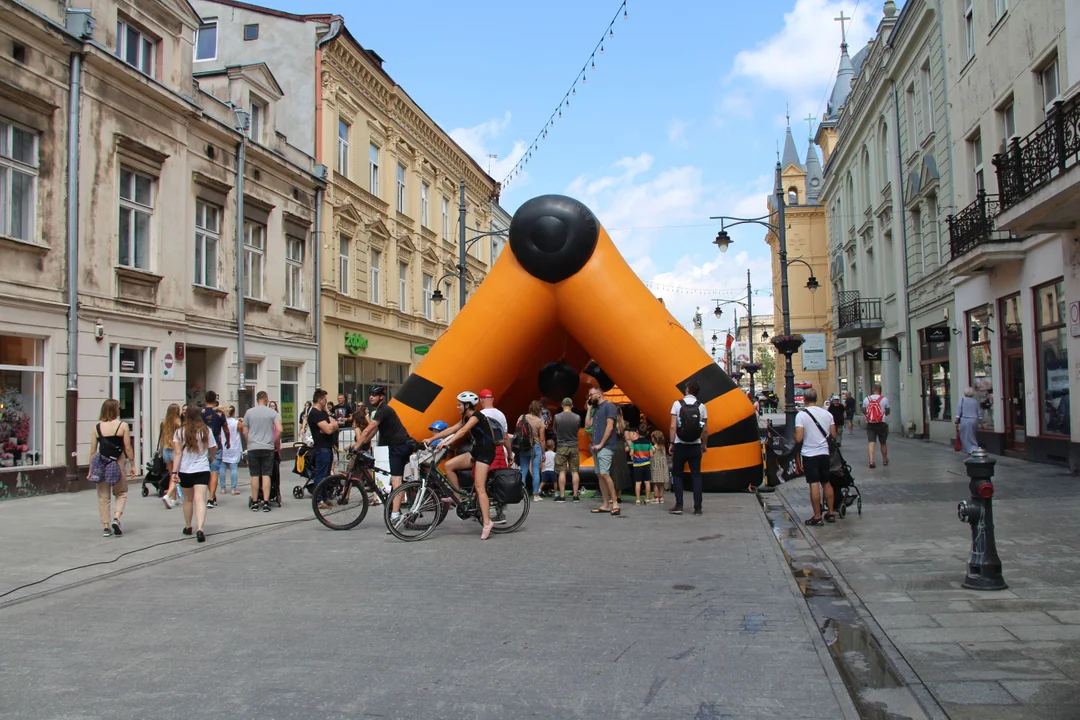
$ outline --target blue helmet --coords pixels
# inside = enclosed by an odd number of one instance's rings
[[[434,422],[429,426],[429,430],[436,432],[442,432],[448,428],[448,424],[443,421],[439,420]]]

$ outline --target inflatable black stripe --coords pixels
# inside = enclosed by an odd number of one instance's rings
[[[707,443],[709,448],[742,444],[752,442],[760,442],[760,438],[756,416],[752,415],[718,432],[709,432]]]
[[[745,492],[750,487],[759,487],[764,481],[763,467],[759,464],[752,467],[721,471],[703,472],[702,477],[703,491],[708,492]]]
[[[425,413],[443,389],[441,386],[415,373],[409,376],[398,392],[394,395],[393,399],[421,413]]]
[[[696,397],[701,402],[706,404],[737,387],[733,380],[723,371],[719,365],[710,362],[707,366],[702,368],[681,382],[676,386],[681,394],[685,394],[686,385],[691,381],[697,381],[701,389]]]

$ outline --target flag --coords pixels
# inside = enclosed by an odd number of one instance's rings
[[[729,351],[736,339],[728,332],[726,339],[726,347]]]

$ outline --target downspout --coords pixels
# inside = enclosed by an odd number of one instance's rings
[[[321,337],[322,318],[321,287],[322,226],[322,208],[325,190],[321,187],[317,187],[315,194],[315,245],[313,293],[314,297],[314,336],[316,348],[315,383],[315,388],[321,388],[321,362],[322,358]]]
[[[901,201],[900,213],[901,227],[901,238],[903,251],[904,285],[902,296],[904,305],[904,314],[906,323],[907,357],[907,371],[910,378],[913,371],[912,358],[912,348],[909,288],[910,281],[909,274],[906,220],[906,201],[904,197],[904,186],[902,152],[900,141],[900,118],[898,98],[895,82],[891,79],[890,83],[894,102],[894,132],[897,166],[897,177],[898,189]]]
[[[246,113],[237,110],[238,123],[241,136],[237,148],[237,170],[236,191],[237,195],[235,252],[236,256],[237,342],[238,392],[238,401],[246,386],[245,371],[245,299],[244,274],[244,181],[246,161],[246,129],[250,120]]]
[[[315,388],[321,388],[322,332],[321,273],[322,269],[321,260],[324,248],[324,236],[322,230],[322,207],[325,195],[324,188],[316,188],[316,211],[315,226],[316,248],[314,264],[314,332],[316,348]],[[331,21],[329,30],[317,41],[315,51],[315,122],[314,157],[317,165],[325,165],[322,161],[323,151],[322,145],[323,131],[323,109],[321,72],[323,64],[323,46],[335,40],[341,33],[344,27],[343,21],[339,16]],[[324,174],[324,179],[329,179],[330,173],[328,169]]]
[[[67,380],[65,418],[66,477],[69,489],[73,489],[78,481],[78,314],[79,229],[80,119],[82,53],[72,51],[70,58],[67,165],[67,231],[66,235],[68,302],[67,325]]]

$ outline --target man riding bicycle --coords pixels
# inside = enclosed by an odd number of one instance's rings
[[[401,486],[405,468],[408,464],[411,455],[410,438],[395,410],[386,401],[386,388],[380,385],[373,385],[369,391],[369,402],[374,408],[371,419],[355,442],[355,447],[360,447],[370,439],[377,431],[379,435],[378,445],[388,447],[391,482],[391,487],[395,489]],[[400,508],[400,501],[396,500],[392,511],[395,518]]]

